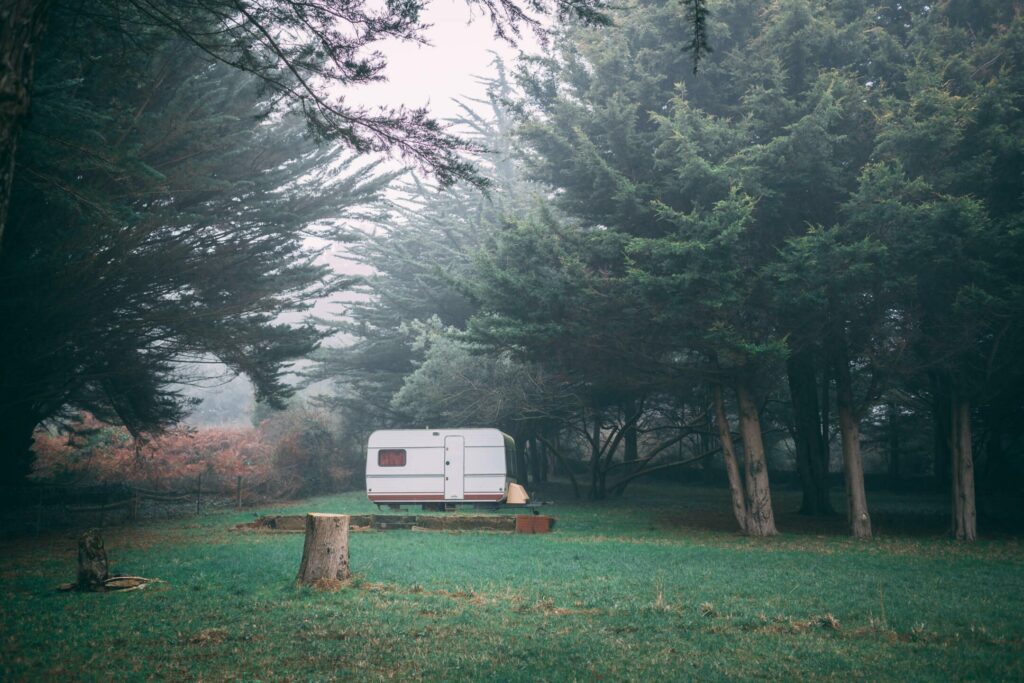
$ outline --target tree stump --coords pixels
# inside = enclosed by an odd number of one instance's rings
[[[79,538],[78,547],[78,561],[77,586],[79,590],[90,591],[103,591],[108,577],[108,563],[104,545],[102,538],[96,529],[90,529]]]
[[[328,587],[337,586],[339,582],[348,579],[350,575],[348,545],[350,522],[350,516],[314,513],[309,513],[306,517],[304,546],[302,559],[297,578],[298,584]]]

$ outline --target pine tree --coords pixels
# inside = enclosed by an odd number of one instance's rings
[[[139,34],[135,51],[118,57],[112,46],[98,45],[96,52],[70,56],[55,30],[48,47],[38,56],[36,109],[19,145],[16,186],[0,269],[4,293],[0,303],[0,434],[4,483],[19,483],[29,471],[32,430],[43,420],[59,418],[68,409],[86,409],[103,418],[124,423],[135,435],[155,431],[179,419],[187,403],[174,385],[182,381],[180,361],[218,360],[252,380],[261,399],[277,404],[292,392],[283,379],[289,361],[313,350],[324,333],[312,325],[282,322],[345,284],[321,264],[309,237],[340,238],[346,234],[344,219],[351,208],[374,200],[386,180],[340,156],[338,147],[316,147],[304,134],[304,123],[289,116],[269,116],[273,104],[259,94],[257,79],[212,62],[187,45]]]

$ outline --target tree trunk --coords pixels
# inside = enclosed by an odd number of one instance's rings
[[[732,438],[727,418],[720,384],[713,385],[713,399],[716,423],[724,462],[727,474],[734,515],[742,532],[746,533],[748,526],[748,513],[742,479],[736,457]]]
[[[632,462],[638,460],[638,432],[636,422],[632,421],[625,429],[625,433],[623,439],[624,449],[623,462]],[[628,421],[637,413],[637,401],[631,400],[626,403],[624,413],[624,419]]]
[[[643,411],[643,405],[635,399],[631,399],[623,403],[622,409],[625,422],[621,430],[619,438],[623,446],[623,457],[619,472],[622,478],[619,483],[613,486],[610,492],[612,496],[621,496],[626,488],[624,482],[628,482],[631,476],[643,468],[643,464],[639,462],[639,434],[637,423]],[[614,453],[607,453],[602,476],[602,488],[605,488],[605,483],[609,469],[612,465]],[[605,495],[609,493],[606,488]]]
[[[540,463],[540,481],[545,482],[549,481],[550,471],[550,456],[548,453],[547,448],[540,439],[538,434],[538,438],[535,441],[536,453]]]
[[[329,586],[350,577],[348,543],[349,539],[350,517],[346,515],[308,513],[306,518],[303,554],[297,577],[298,584]]]
[[[867,507],[862,460],[861,456],[859,426],[853,399],[852,379],[843,331],[837,331],[833,340],[838,420],[839,424],[843,457],[848,519],[852,535],[857,538],[868,539],[872,537],[871,522]]]
[[[952,454],[951,473],[953,504],[953,535],[958,540],[973,541],[977,540],[977,520],[972,443],[972,431],[969,401],[960,398],[954,390],[951,400],[951,409],[950,450]]]
[[[599,475],[601,450],[600,446],[601,428],[602,422],[600,412],[595,409],[593,422],[594,432],[591,442],[591,459],[590,463],[591,475],[591,484],[590,499],[599,499]]]
[[[703,424],[699,435],[700,453],[706,453],[711,452],[719,448],[716,436],[714,405],[714,389],[711,389],[711,396],[712,410],[703,410],[702,420]],[[708,482],[712,467],[712,459],[708,458],[699,462],[702,482]],[[685,404],[680,412],[680,424],[686,424]],[[680,441],[678,451],[681,460],[682,451],[682,441]],[[707,399],[703,402],[707,405]],[[721,391],[720,385],[718,391]]]
[[[794,437],[796,448],[796,457],[803,495],[800,513],[807,515],[829,515],[834,514],[829,495],[828,484],[828,466],[827,447],[824,441],[821,427],[815,368],[812,353],[806,350],[794,351],[787,361],[787,373],[794,414]]]
[[[528,462],[526,450],[526,443],[525,438],[521,437],[515,438],[516,447],[517,475],[517,483],[525,488],[529,488],[529,479]]]
[[[745,381],[741,379],[735,386],[739,405],[740,427],[744,448],[744,469],[748,516],[747,533],[756,536],[768,536],[777,534],[772,507],[768,473],[758,410]]]
[[[31,474],[34,458],[32,450],[33,434],[40,421],[36,412],[30,404],[13,405],[0,415],[0,487],[23,487],[27,482],[27,478]],[[0,508],[5,504],[0,501]]]
[[[950,410],[951,398],[947,381],[939,373],[932,373],[932,390],[933,444],[934,449],[933,458],[933,471],[937,486],[941,489],[951,485],[950,468],[953,458],[950,437],[953,427]]]
[[[78,542],[78,556],[77,589],[85,591],[100,591],[104,589],[104,584],[108,577],[108,563],[103,540],[99,533],[96,529],[91,529],[82,534]]]
[[[44,28],[50,0],[4,0],[0,14],[0,252],[3,247],[3,236],[11,197],[17,141],[20,126],[29,109],[32,86],[34,59]]]
[[[1007,492],[1012,491],[1014,487],[1014,471],[1003,445],[1003,436],[1005,428],[1003,417],[990,412],[986,420],[989,428],[989,435],[986,441],[984,474],[980,477],[984,482],[982,486],[983,490]]]
[[[828,361],[823,364],[821,375],[821,436],[823,447],[824,467],[825,473],[829,472],[831,439],[830,428],[831,417],[830,416],[830,396],[831,376]]]
[[[558,461],[564,474],[568,477],[573,488],[574,497],[580,499],[580,491],[578,482],[572,469],[568,462],[566,462],[558,446],[550,444],[544,437],[540,437],[547,447],[552,456]]]
[[[900,447],[898,410],[896,404],[890,401],[887,406],[889,458],[888,457],[890,488],[895,491],[900,488]]]
[[[535,436],[531,435],[527,442],[532,478],[535,486],[542,480],[542,464],[540,454],[538,450]]]

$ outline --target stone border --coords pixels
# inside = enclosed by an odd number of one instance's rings
[[[462,531],[490,531],[513,532],[517,531],[517,517],[534,517],[530,515],[414,515],[388,514],[350,515],[351,531],[386,530]],[[235,525],[234,530],[270,533],[305,533],[305,515],[268,515],[259,517],[254,521]],[[554,526],[554,519],[550,520],[549,529]]]

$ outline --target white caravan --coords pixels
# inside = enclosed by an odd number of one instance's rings
[[[511,437],[496,429],[378,430],[369,436],[366,470],[367,497],[377,505],[469,503],[501,503],[507,499],[510,484],[514,483],[515,444]]]

